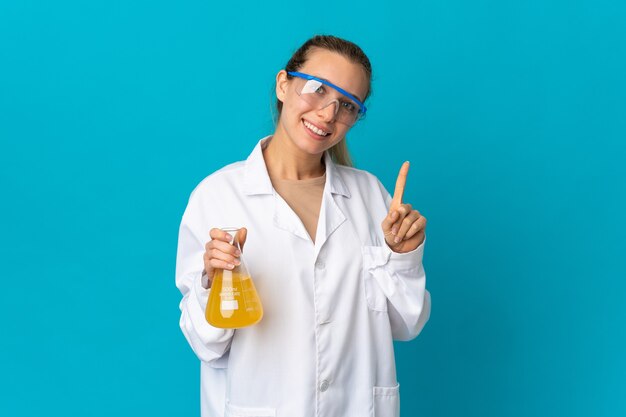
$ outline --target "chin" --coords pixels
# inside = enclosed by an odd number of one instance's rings
[[[300,150],[311,155],[321,155],[325,150],[329,148],[329,147],[323,144],[319,143],[315,143],[305,139],[306,140],[300,140],[295,144]]]
[[[297,140],[296,146],[302,150],[310,154],[321,154],[325,151],[331,148],[337,144],[341,141],[341,139],[329,138],[323,141],[319,141],[306,137],[302,137]]]

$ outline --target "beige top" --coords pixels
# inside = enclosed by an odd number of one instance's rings
[[[320,177],[302,180],[291,180],[271,178],[271,181],[275,190],[286,202],[298,216],[303,223],[312,240],[315,241],[316,232],[325,182],[326,178],[326,174]]]

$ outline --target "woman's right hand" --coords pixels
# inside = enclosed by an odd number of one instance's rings
[[[240,264],[239,258],[242,253],[234,246],[229,243],[233,239],[230,234],[218,228],[212,228],[210,231],[211,240],[205,244],[204,263],[205,271],[209,281],[209,287],[212,280],[216,269],[224,269],[231,270],[236,266]],[[242,250],[247,236],[247,228],[241,228],[237,234],[240,247]]]

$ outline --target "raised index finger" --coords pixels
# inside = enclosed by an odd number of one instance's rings
[[[393,208],[397,207],[402,204],[402,200],[407,178],[408,174],[409,166],[409,161],[403,162],[403,164],[399,172],[396,183],[394,194],[392,199],[391,206]]]

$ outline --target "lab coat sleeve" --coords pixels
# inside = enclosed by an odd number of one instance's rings
[[[430,294],[426,289],[426,277],[422,261],[426,239],[413,251],[406,253],[397,253],[392,251],[385,242],[381,232],[382,245],[370,247],[364,252],[364,259],[366,272],[372,275],[387,299],[387,309],[390,321],[393,339],[404,341],[413,339],[420,333],[430,316],[431,305]],[[383,217],[387,214],[391,201],[390,195],[379,182],[378,184],[384,197],[386,210]]]
[[[205,214],[207,210],[203,208],[196,189],[191,196],[180,225],[176,265],[176,286],[181,292],[183,296],[179,306],[181,311],[180,326],[183,333],[195,354],[202,361],[212,364],[218,361],[229,349],[234,330],[215,328],[206,321],[205,311],[210,289],[205,289],[201,283],[204,266],[203,256],[205,249],[205,244],[209,239],[209,226]]]

